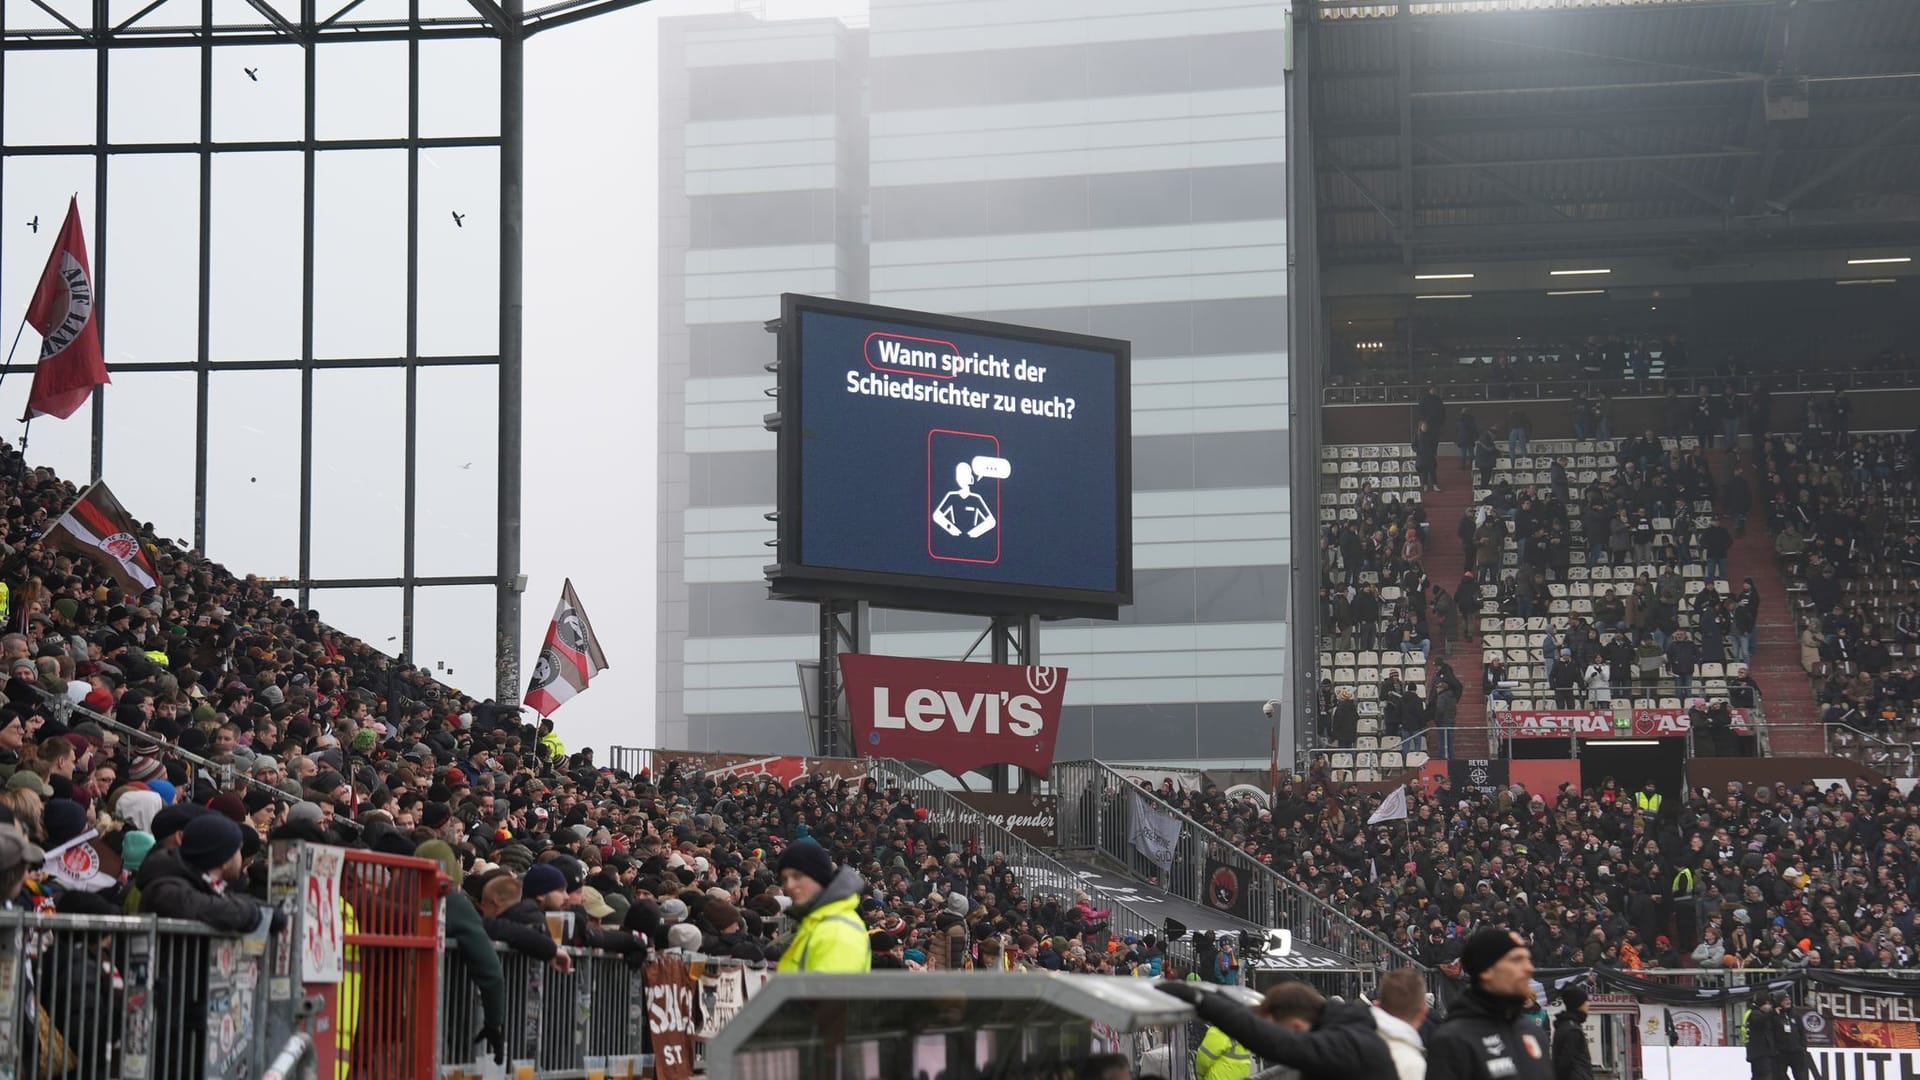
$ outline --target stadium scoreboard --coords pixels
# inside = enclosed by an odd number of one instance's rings
[[[888,606],[965,612],[1113,618],[1131,600],[1130,345],[1123,341],[788,294],[783,297],[778,366],[778,562],[767,569],[770,588],[780,597],[866,600]]]

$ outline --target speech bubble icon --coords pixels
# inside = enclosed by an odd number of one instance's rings
[[[1011,462],[1003,458],[983,455],[974,457],[969,465],[976,478],[987,479],[1005,479],[1011,476]]]

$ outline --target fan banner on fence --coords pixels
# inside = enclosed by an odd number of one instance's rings
[[[1808,987],[1803,1022],[1809,1045],[1851,1048],[1920,1050],[1920,999],[1913,994],[1885,994],[1835,988],[1817,985]]]
[[[535,667],[531,684],[525,696],[525,703],[544,717],[549,716],[568,700],[587,689],[593,676],[608,669],[609,665],[588,619],[568,578],[563,585],[563,592]]]
[[[139,538],[139,526],[104,483],[97,481],[82,491],[73,506],[48,529],[44,539],[52,547],[91,559],[99,564],[131,594],[136,596],[158,585],[158,572]]]
[[[95,386],[110,383],[99,339],[99,298],[95,291],[75,195],[26,312],[25,320],[43,339],[23,420],[43,415],[66,419],[88,400]]]
[[[710,776],[736,778],[742,782],[734,787],[745,790],[748,782],[767,777],[788,786],[807,776],[837,779],[844,782],[864,779],[867,767],[852,759],[781,755],[770,756],[734,753],[670,750],[660,750],[653,753],[653,768],[663,773],[671,764]]]
[[[1690,719],[1685,709],[1634,709],[1625,714],[1626,725],[1619,723],[1620,715],[1611,710],[1502,710],[1491,713],[1500,734],[1503,738],[1560,738],[1575,736],[1586,739],[1609,738],[1651,738],[1684,736],[1691,729]],[[1733,709],[1733,731],[1742,736],[1751,734],[1751,709]]]
[[[925,762],[955,774],[995,764],[1013,765],[1045,774],[1052,766],[1067,676],[1066,668],[945,661],[905,657],[846,653],[839,657],[855,744],[860,756],[898,758]]]
[[[693,1073],[694,1047],[699,1025],[696,1007],[699,988],[688,961],[683,956],[667,953],[656,953],[644,969],[644,987],[647,1023],[654,1055],[656,1080],[691,1080]]]
[[[1209,907],[1248,921],[1254,921],[1250,913],[1251,902],[1247,892],[1247,875],[1245,871],[1220,860],[1209,858],[1205,865],[1205,902]]]
[[[1130,793],[1132,816],[1129,841],[1136,851],[1166,872],[1170,873],[1176,849],[1183,827],[1180,818],[1171,812],[1162,809],[1153,801],[1136,791]]]
[[[1721,1046],[1726,1044],[1724,1008],[1719,1006],[1700,1008],[1642,1003],[1638,1011],[1638,1023],[1641,1045],[1663,1047],[1668,1045],[1679,1047]],[[1673,1039],[1669,1044],[1666,1032],[1666,1018],[1669,1013],[1672,1019]]]
[[[1050,795],[977,793],[956,791],[950,793],[956,799],[983,815],[993,824],[1008,831],[1017,838],[1043,848],[1053,848],[1057,842],[1057,796]]]

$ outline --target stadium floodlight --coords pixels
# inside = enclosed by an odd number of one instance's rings
[[[1452,272],[1448,273],[1429,273],[1413,275],[1414,280],[1460,280],[1471,279],[1477,276],[1472,272]]]
[[[1547,296],[1573,296],[1606,295],[1607,289],[1590,289],[1548,290]]]
[[[1847,265],[1905,264],[1912,261],[1911,257],[1905,256],[1885,256],[1883,257],[1871,257],[1855,258],[1847,260]]]
[[[1896,283],[1898,279],[1892,278],[1869,278],[1865,279],[1837,279],[1835,285],[1846,286],[1887,285]]]
[[[1550,276],[1579,276],[1604,275],[1612,273],[1610,268],[1581,268],[1577,269],[1559,269],[1550,271]]]
[[[1414,296],[1415,300],[1455,300],[1472,298],[1474,294],[1470,293],[1447,293],[1443,294],[1421,294]]]

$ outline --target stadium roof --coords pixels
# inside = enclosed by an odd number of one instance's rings
[[[1407,3],[1316,0],[1304,46],[1310,99],[1307,132],[1314,138],[1323,262],[1404,265],[1448,259],[1541,258],[1609,252],[1673,255],[1708,262],[1741,251],[1788,250],[1920,238],[1920,4],[1910,0],[1427,0]]]

